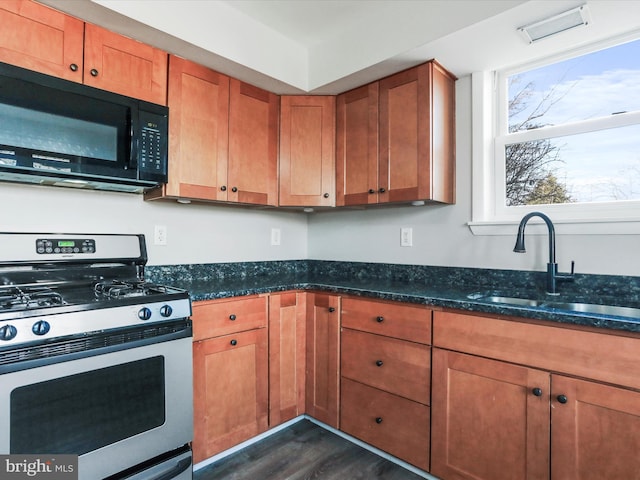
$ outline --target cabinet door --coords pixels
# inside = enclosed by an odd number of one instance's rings
[[[331,295],[309,293],[307,297],[306,398],[306,413],[320,421],[338,429],[339,417],[339,374],[340,330],[340,297]]]
[[[167,76],[168,56],[166,52],[148,45],[120,35],[92,24],[87,23],[85,27],[85,44],[84,83],[88,85],[158,104],[167,105]]]
[[[337,96],[336,141],[336,204],[341,206],[348,205],[378,204],[378,190],[380,186],[378,180],[378,94],[379,90],[378,83],[375,82]]]
[[[549,400],[550,375],[546,372],[506,363],[433,348],[431,474],[449,480],[545,480],[549,478]]]
[[[553,480],[640,479],[640,392],[623,389],[587,381],[555,375],[552,378],[553,393],[551,398],[552,424],[551,476]],[[562,394],[565,398],[558,398]]]
[[[226,185],[228,152],[229,80],[226,76],[197,64],[172,55],[169,61],[168,105],[171,113],[169,119],[169,182],[164,188],[163,196],[179,197],[208,200],[226,200],[228,194],[221,188]]]
[[[431,73],[428,65],[423,65],[380,80],[379,155],[380,173],[379,185],[381,189],[380,202],[410,201],[416,199],[430,197],[430,183],[428,178],[430,157],[429,153],[430,135],[430,91]]]
[[[277,205],[277,166],[278,144],[278,119],[279,101],[277,95],[231,78],[230,87],[229,162],[227,192],[229,201],[249,204],[270,205]]]
[[[281,96],[280,124],[279,206],[335,206],[335,97],[331,96]]]
[[[289,292],[280,294],[272,294],[269,299],[269,425],[274,426],[296,417],[305,412],[305,390],[306,306],[304,293]]]
[[[403,202],[415,200],[433,200],[453,204],[453,189],[455,160],[454,143],[454,78],[433,61],[380,80],[379,125],[380,202]]]
[[[194,373],[194,435],[193,448],[194,462],[199,462],[221,451],[229,448],[262,432],[267,429],[268,376],[267,331],[263,328],[245,332],[218,337],[194,343],[193,351]]]
[[[80,83],[82,83],[84,22],[58,11],[28,0],[3,0],[0,5],[0,61]]]

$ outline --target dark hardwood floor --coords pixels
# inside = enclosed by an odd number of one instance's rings
[[[421,480],[421,477],[344,439],[307,420],[302,420],[238,452],[196,471],[193,480],[368,480],[373,479],[396,480]]]

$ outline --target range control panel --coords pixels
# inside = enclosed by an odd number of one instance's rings
[[[61,238],[38,238],[36,241],[36,252],[39,254],[58,254],[81,253],[86,253],[90,254],[96,252],[96,243],[94,239],[83,239]]]

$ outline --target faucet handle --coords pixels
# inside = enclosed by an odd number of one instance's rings
[[[574,276],[575,266],[575,262],[573,259],[571,262],[571,268],[570,275]]]

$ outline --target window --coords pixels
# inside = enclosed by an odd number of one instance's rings
[[[489,134],[485,133],[485,149],[474,151],[474,161],[478,154],[486,157],[483,170],[474,167],[474,173],[483,177],[484,196],[479,198],[481,210],[479,214],[474,197],[474,221],[513,221],[534,210],[542,210],[553,215],[554,220],[602,222],[640,220],[640,39],[557,60],[502,71],[495,74],[494,130],[491,136],[492,146],[487,146]],[[476,85],[473,93],[482,92]],[[485,74],[485,84],[491,80]]]

